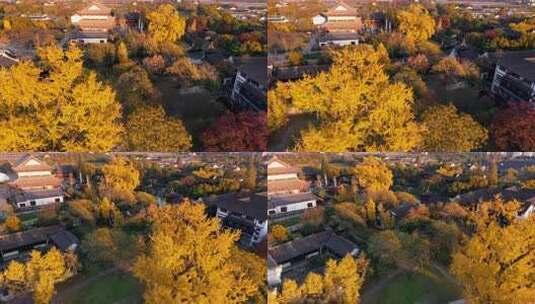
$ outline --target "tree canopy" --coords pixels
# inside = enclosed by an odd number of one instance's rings
[[[385,49],[381,45],[377,48],[367,45],[360,45],[355,47],[349,47],[332,53],[333,64],[329,72],[323,72],[315,76],[306,76],[301,80],[290,83],[289,88],[292,105],[303,111],[315,113],[320,120],[319,128],[311,127],[303,132],[297,149],[305,151],[327,151],[336,152],[352,150],[357,151],[407,151],[416,148],[420,141],[420,129],[414,120],[412,109],[413,97],[412,90],[402,83],[392,83],[384,70],[384,65],[389,59]]]
[[[140,256],[135,263],[133,270],[135,276],[145,284],[144,298],[147,303],[172,303],[183,302],[206,303],[246,303],[248,299],[254,296],[259,287],[248,275],[241,261],[232,260],[232,251],[239,236],[239,232],[220,229],[219,219],[213,218],[206,218],[203,205],[184,202],[179,205],[166,206],[158,210],[153,218],[152,230],[149,241],[147,253]]]
[[[132,151],[158,151],[163,152],[186,151],[190,149],[192,145],[192,140],[181,120],[166,116],[164,109],[159,105],[154,107],[139,107],[129,116],[125,127],[127,136],[126,137],[128,144],[128,149]]]
[[[119,142],[122,129],[120,122],[121,114],[120,104],[116,101],[115,94],[111,88],[98,81],[95,73],[85,71],[82,65],[82,51],[76,47],[64,51],[54,45],[37,50],[38,59],[37,64],[25,61],[6,69],[0,69],[0,105],[0,129],[0,151],[30,151],[34,150],[53,151],[109,151]]]
[[[446,106],[442,105],[429,108],[422,115],[422,122],[426,129],[423,141],[424,151],[447,152],[468,152],[482,147],[486,142],[488,137],[487,130],[476,121],[469,115],[458,112],[454,105],[450,104]]]
[[[535,272],[535,220],[534,216],[524,219],[517,217],[520,206],[517,202],[504,202],[500,200],[481,203],[470,215],[475,230],[469,241],[454,254],[450,270],[464,286],[464,296],[471,303],[510,303],[512,298],[519,303],[527,303],[535,299],[535,288],[534,284]]]
[[[184,35],[186,26],[185,18],[179,14],[173,5],[169,4],[165,4],[160,6],[154,11],[150,12],[147,16],[149,23],[148,30],[150,35],[155,42],[160,43],[169,42],[173,43]]]

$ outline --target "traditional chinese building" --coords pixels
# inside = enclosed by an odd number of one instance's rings
[[[64,200],[63,192],[61,187],[62,183],[62,179],[52,174],[53,168],[37,158],[30,155],[26,155],[16,160],[11,162],[11,170],[8,174],[10,179],[7,184],[9,188],[9,194],[8,201],[16,207],[20,209],[36,207],[40,207],[52,204],[62,203]]]
[[[241,231],[240,243],[247,247],[253,247],[263,241],[267,235],[268,227],[266,208],[266,192],[262,193],[229,193],[205,198],[204,202],[209,206],[217,207],[216,215],[221,221],[222,225],[227,228],[237,229]]]
[[[78,27],[79,31],[72,40],[82,43],[104,43],[108,41],[109,31],[116,25],[115,18],[112,14],[110,8],[98,3],[94,3],[77,12],[71,16],[71,23]]]
[[[267,164],[268,178],[268,216],[281,216],[290,215],[303,212],[309,208],[313,208],[317,206],[317,197],[310,192],[310,184],[298,177],[298,169],[281,160],[274,156]]]
[[[337,4],[326,11],[319,14],[312,18],[313,24],[318,26],[319,28],[328,32],[356,32],[361,30],[363,26],[362,19],[358,15],[356,9],[344,2],[340,1]]]

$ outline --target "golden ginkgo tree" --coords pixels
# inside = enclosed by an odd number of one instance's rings
[[[0,151],[27,151],[31,150],[54,151],[109,151],[119,142],[122,126],[120,122],[121,108],[111,87],[99,82],[95,73],[86,71],[82,65],[82,53],[80,49],[73,47],[65,51],[55,46],[50,46],[37,50],[38,63],[22,62],[10,68],[0,68],[0,130]]]

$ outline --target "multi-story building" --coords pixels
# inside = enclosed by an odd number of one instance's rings
[[[496,57],[496,65],[491,87],[491,92],[504,101],[535,101],[535,50],[521,51],[506,52],[492,55]]]
[[[206,198],[206,204],[215,206],[217,209],[216,215],[220,219],[223,226],[228,228],[239,229],[241,232],[241,238],[240,243],[251,247],[256,245],[266,238],[268,227],[266,207],[267,198],[265,193],[230,193]]]
[[[111,9],[101,4],[94,3],[77,12],[71,16],[71,23],[79,28],[79,30],[71,40],[80,43],[104,43],[108,41],[109,36],[109,32],[116,24],[116,18],[111,14]]]
[[[17,208],[21,209],[46,206],[46,205],[64,203],[64,197],[62,189],[62,179],[55,176],[52,172],[53,168],[42,161],[30,155],[27,155],[10,162],[10,172],[5,172],[10,178],[7,184],[9,194],[7,200]]]
[[[267,65],[267,57],[251,57],[245,56],[231,61],[236,63],[237,69],[236,75],[233,79],[230,97],[234,107],[242,109],[257,111],[265,111],[267,108],[267,86],[268,82]]]
[[[275,157],[274,157],[267,163],[268,179],[268,215],[272,217],[283,217],[283,216],[299,214],[310,208],[315,208],[317,205],[317,197],[310,192],[310,184],[298,177],[298,169]]]

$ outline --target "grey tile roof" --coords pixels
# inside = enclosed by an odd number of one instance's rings
[[[216,196],[211,196],[204,199],[207,205],[214,205],[219,208],[223,208],[229,211],[252,217],[258,220],[262,220],[263,221],[267,219],[267,194],[265,193],[244,194],[236,193],[229,193]]]
[[[497,60],[497,64],[506,69],[532,82],[535,82],[535,50],[530,50],[528,51],[518,51],[499,53],[494,53],[493,55]]]
[[[343,257],[359,247],[352,242],[338,235],[331,231],[324,231],[319,233],[313,234],[300,239],[285,243],[274,247],[269,250],[269,254],[278,265],[283,264],[293,259],[319,250],[322,248],[326,248],[338,256]]]

